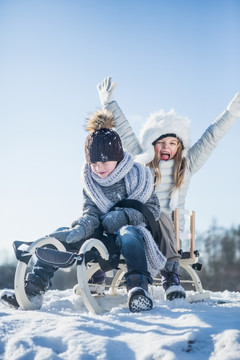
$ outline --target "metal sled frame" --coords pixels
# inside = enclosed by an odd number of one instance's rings
[[[56,249],[60,250],[65,251],[65,248],[61,242],[54,238],[50,237],[45,237],[39,239],[32,243],[22,243],[23,246],[28,247],[24,250],[20,250],[20,248],[15,248],[15,251],[17,254],[18,261],[15,273],[14,286],[15,293],[17,301],[19,305],[22,309],[29,310],[36,310],[41,308],[42,304],[42,298],[38,297],[36,302],[31,301],[26,294],[24,287],[24,281],[28,264],[29,264],[31,258],[35,253],[36,248],[51,245],[55,247]],[[18,242],[15,242],[14,245],[15,247]]]

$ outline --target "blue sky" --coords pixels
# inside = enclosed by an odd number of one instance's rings
[[[240,92],[240,22],[240,2],[236,0],[189,1],[120,0],[58,1],[24,1],[0,0],[0,164],[1,168],[0,191],[1,260],[7,259],[8,254],[12,252],[11,244],[15,239],[30,241],[48,234],[59,226],[70,225],[72,221],[81,215],[82,191],[80,172],[84,160],[85,120],[89,113],[101,107],[95,85],[109,75],[118,83],[114,96],[137,133],[149,114],[161,108],[168,112],[173,107],[178,114],[190,117],[192,124],[192,143],[197,140],[208,126],[226,107],[236,92]],[[239,146],[240,119],[222,140],[206,164],[193,178],[187,199],[186,207],[197,210],[197,231],[206,230],[215,218],[219,226],[227,227],[240,225],[239,210],[240,195]]]

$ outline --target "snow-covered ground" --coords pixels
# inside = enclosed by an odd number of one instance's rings
[[[98,299],[99,302],[111,310],[101,315],[93,315],[87,312],[80,296],[73,294],[72,288],[64,291],[54,290],[47,292],[41,310],[31,311],[15,310],[7,307],[0,303],[0,359],[9,360],[23,359],[28,360],[86,359],[129,360],[135,359],[158,360],[188,359],[235,360],[240,359],[240,293],[227,291],[221,292],[211,292],[211,298],[202,302],[190,304],[184,300],[164,301],[161,289],[154,287],[153,292],[155,303],[153,310],[142,313],[130,313],[126,305],[127,297],[123,290],[115,297],[106,296]]]

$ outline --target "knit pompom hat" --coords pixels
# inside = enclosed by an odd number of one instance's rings
[[[114,120],[112,113],[106,110],[99,110],[91,115],[87,121],[86,126],[86,130],[90,132],[85,141],[85,154],[87,163],[91,163],[111,161],[121,161],[124,156],[122,144],[120,137],[116,131],[112,129],[115,125]]]
[[[150,115],[143,127],[140,133],[139,138],[140,144],[142,148],[143,152],[135,157],[134,160],[143,164],[147,164],[153,160],[155,155],[154,148],[154,143],[164,137],[173,136],[179,139],[183,146],[183,156],[185,156],[190,146],[190,122],[189,118],[178,116],[173,109],[167,113],[162,110],[157,112]]]

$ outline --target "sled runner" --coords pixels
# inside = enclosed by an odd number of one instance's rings
[[[37,301],[31,301],[26,294],[24,287],[24,282],[27,268],[33,255],[35,254],[35,250],[39,247],[45,246],[49,246],[62,251],[65,251],[65,247],[61,242],[54,238],[50,237],[46,237],[39,239],[34,242],[28,242],[14,241],[13,245],[16,257],[18,261],[15,273],[14,284],[14,288],[16,300],[20,307],[26,310],[32,310],[41,309],[43,297],[38,297]]]
[[[109,270],[112,276],[108,278],[109,283],[106,287],[105,293],[109,296],[114,296],[118,294],[118,290],[123,282],[122,279],[126,271],[125,261],[121,258],[116,261],[115,254],[110,253],[102,241],[95,239],[86,240],[81,247],[79,253],[68,252],[62,243],[56,239],[51,237],[45,237],[31,243],[14,242],[15,253],[18,260],[15,276],[14,287],[17,301],[21,308],[28,310],[40,309],[42,305],[42,298],[37,303],[32,301],[27,296],[24,289],[24,281],[27,267],[34,253],[42,261],[50,265],[65,268],[69,267],[76,263],[78,284],[74,287],[74,292],[82,297],[83,302],[87,309],[92,313],[100,314],[105,311],[99,304],[97,297],[91,291],[91,285],[89,281],[93,274],[100,269],[107,273]],[[196,271],[201,270],[201,264],[198,263],[199,253],[195,249],[195,213],[184,211],[190,218],[190,230],[188,236],[190,246],[189,251],[184,252],[180,249],[181,240],[179,230],[179,210],[175,210],[174,219],[177,243],[177,248],[182,256],[180,263],[181,267],[185,270],[188,276],[187,280],[181,278],[182,286],[191,284],[195,295],[187,296],[186,300],[191,302],[203,300],[210,297],[209,292],[204,291],[199,277]],[[161,285],[161,278],[160,276],[154,279],[154,286]]]

